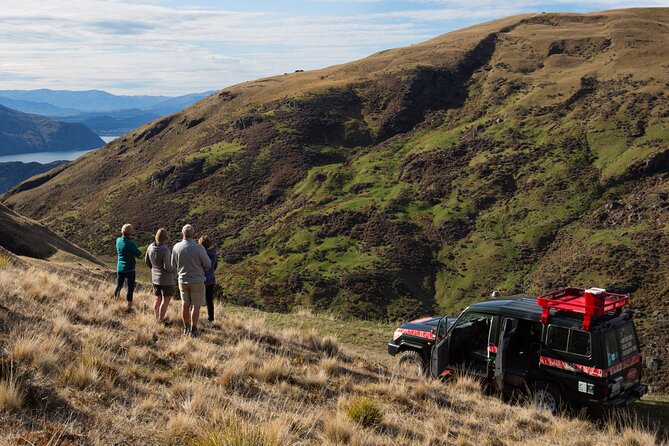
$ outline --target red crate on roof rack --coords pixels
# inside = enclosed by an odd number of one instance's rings
[[[628,295],[610,293],[603,289],[597,288],[584,289],[578,288],[566,288],[537,297],[537,304],[543,308],[542,313],[541,322],[545,324],[548,322],[549,314],[551,309],[583,314],[583,322],[582,327],[585,331],[590,329],[591,318],[614,310],[618,313],[622,312],[622,307],[628,304],[629,299]]]

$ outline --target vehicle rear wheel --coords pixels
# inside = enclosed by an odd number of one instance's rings
[[[409,377],[422,377],[426,375],[427,369],[426,365],[421,355],[416,351],[412,350],[408,350],[401,353],[399,360],[399,368],[403,375]]]
[[[557,385],[550,383],[541,383],[536,386],[533,395],[533,403],[536,410],[550,413],[552,415],[556,415],[563,406],[562,392]]]

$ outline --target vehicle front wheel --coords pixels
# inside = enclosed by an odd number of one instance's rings
[[[412,350],[408,350],[401,353],[399,360],[399,368],[403,375],[409,377],[422,377],[426,375],[427,371],[426,365],[421,355],[416,351]]]
[[[562,392],[555,384],[549,383],[541,383],[543,384],[538,384],[533,393],[533,403],[536,410],[550,413],[552,415],[556,415],[563,406]]]

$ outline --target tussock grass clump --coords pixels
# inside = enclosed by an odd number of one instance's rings
[[[315,352],[319,352],[328,356],[336,356],[340,351],[340,346],[336,338],[332,336],[320,337],[315,330],[312,330],[303,336],[303,342],[305,347]]]
[[[32,361],[32,359],[40,352],[40,340],[36,335],[26,336],[21,335],[15,338],[6,348],[7,351],[14,361],[21,363]]]
[[[198,425],[197,419],[191,415],[179,412],[170,415],[166,425],[164,433],[160,437],[158,444],[161,444],[179,446],[186,444],[197,435]]]
[[[324,438],[328,443],[336,445],[346,444],[350,444],[355,435],[357,426],[352,423],[348,418],[340,416],[331,413],[323,418],[323,434]]]
[[[335,358],[329,357],[327,358],[323,358],[320,362],[320,369],[328,376],[332,376],[336,375],[341,371],[341,367],[339,361]]]
[[[62,338],[58,336],[45,337],[34,333],[21,335],[10,341],[6,348],[8,354],[16,363],[28,363],[45,372],[52,372],[58,369],[62,362],[63,357],[62,353],[65,348],[65,344]]]
[[[81,390],[97,385],[101,378],[100,369],[101,360],[98,352],[92,351],[85,351],[80,353],[76,360],[65,368],[61,375],[61,380],[65,383]]]
[[[327,385],[329,378],[329,374],[322,369],[313,369],[305,372],[304,376],[301,381],[304,387],[312,389],[316,389],[324,387]]]
[[[257,356],[264,350],[262,346],[257,342],[249,339],[243,339],[237,343],[234,349],[234,352],[237,357],[248,357]]]
[[[23,393],[18,383],[13,362],[7,360],[3,361],[0,357],[0,412],[11,412],[21,410],[23,403]]]
[[[349,418],[356,423],[364,427],[372,427],[380,425],[383,420],[383,413],[378,404],[366,397],[357,397],[350,401],[346,406],[346,412]]]
[[[8,268],[12,265],[12,262],[10,258],[2,254],[0,254],[0,270],[2,270]]]
[[[222,428],[209,428],[202,434],[189,443],[192,446],[278,446],[282,445],[282,433],[280,428],[276,425],[270,424],[266,426],[253,425],[250,423],[237,419],[229,422]]]
[[[0,411],[7,411],[9,412],[21,409],[23,402],[23,396],[20,388],[16,381],[17,380],[0,380]]]
[[[221,368],[221,372],[215,381],[227,390],[233,390],[242,388],[247,378],[244,365],[237,362],[225,362]]]
[[[284,380],[291,376],[292,370],[291,366],[287,359],[279,356],[275,356],[261,365],[260,368],[254,371],[254,376],[262,381],[269,383],[275,383],[280,380]]]

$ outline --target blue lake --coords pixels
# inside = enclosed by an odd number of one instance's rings
[[[26,163],[30,162],[47,163],[59,160],[73,160],[92,150],[81,150],[79,151],[62,151],[40,152],[21,154],[8,155],[0,156],[0,162],[7,162],[18,161]],[[100,136],[107,143],[119,137],[117,136]]]

